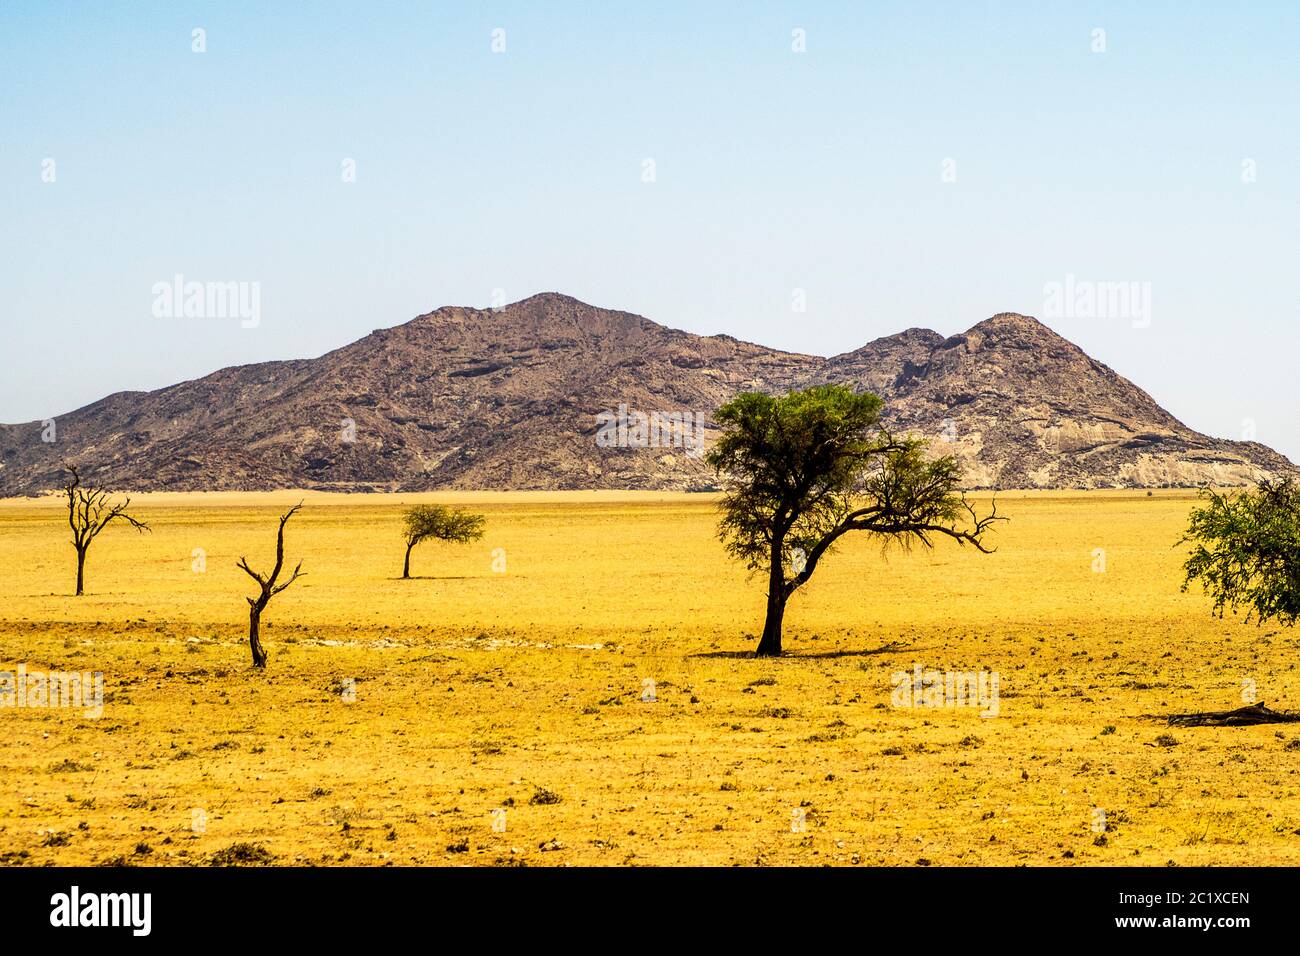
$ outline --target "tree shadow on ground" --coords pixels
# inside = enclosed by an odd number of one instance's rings
[[[412,575],[406,578],[399,576],[389,578],[389,580],[396,581],[409,580],[413,581],[422,580],[466,580],[471,579],[471,576],[463,575],[452,576],[452,575],[445,576],[429,575]]]
[[[781,659],[813,660],[871,656],[915,648],[895,642],[891,642],[876,648],[808,653],[792,653],[787,651],[781,655]],[[690,655],[688,657],[712,659],[744,659],[756,657],[754,650],[733,650],[704,652]]]
[[[831,659],[847,657],[858,657],[871,656],[906,650],[919,650],[913,646],[895,642],[891,642],[872,649],[844,650],[810,653],[789,653],[785,656],[800,659]]]

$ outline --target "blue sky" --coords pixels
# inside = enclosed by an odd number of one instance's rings
[[[1036,314],[1200,430],[1237,439],[1250,418],[1259,438],[1300,461],[1300,392],[1294,387],[1300,316],[1295,274],[1300,248],[1300,3],[672,3],[0,3],[0,309],[6,356],[0,381],[0,422],[52,417],[118,390],[157,388],[232,364],[315,355],[444,304],[484,305],[553,290],[703,334],[720,332],[790,350],[832,355],[913,325],[953,334],[1000,310]],[[259,282],[261,322],[155,318],[152,286],[179,273],[192,280]],[[1148,325],[1123,316],[1043,316],[1046,283],[1144,282],[1152,300]],[[805,30],[807,52],[792,51],[793,30]],[[205,30],[206,53],[192,51],[194,29]],[[794,290],[804,290],[806,312],[792,311]],[[355,160],[355,182],[340,175],[346,159]],[[504,30],[505,52],[491,50],[496,29]]]

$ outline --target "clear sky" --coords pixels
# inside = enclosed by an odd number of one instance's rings
[[[0,0],[0,422],[52,417],[118,390],[157,388],[232,364],[315,355],[444,304],[485,305],[553,290],[702,334],[722,332],[783,349],[831,355],[914,325],[954,334],[1001,310],[1034,314],[1139,385],[1195,429],[1237,439],[1250,418],[1260,439],[1300,461],[1300,292],[1300,2],[1272,2],[672,3],[68,3]],[[190,280],[259,283],[260,321],[155,317],[153,285],[179,274]],[[1137,282],[1150,293],[1150,316],[1045,315],[1045,288],[1070,276],[1080,283]]]

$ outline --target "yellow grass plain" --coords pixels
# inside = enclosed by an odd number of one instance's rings
[[[0,709],[0,861],[10,864],[200,865],[231,858],[322,865],[895,865],[1300,864],[1300,733],[1286,726],[1171,729],[1142,715],[1240,706],[1246,681],[1273,707],[1300,707],[1296,633],[1213,618],[1203,595],[1179,593],[1180,535],[1194,496],[1169,492],[1000,494],[994,556],[952,547],[883,555],[871,540],[849,537],[789,606],[784,659],[753,659],[764,586],[728,558],[716,538],[715,497],[648,493],[464,493],[357,496],[285,493],[145,495],[134,499],[152,534],[114,525],[91,547],[85,597],[73,598],[74,556],[59,499],[0,501],[0,670],[103,672],[104,714],[42,707]],[[301,497],[307,503],[286,529],[288,561],[303,560],[306,577],[273,601],[262,620],[270,667],[254,672],[246,644],[248,578],[234,566],[242,554],[259,570],[272,563],[276,515]],[[924,669],[998,673],[999,716],[985,719],[976,708],[892,707],[892,673]],[[468,545],[423,544],[414,552],[411,581],[401,581],[401,506],[429,500],[472,507],[488,517],[484,540]]]

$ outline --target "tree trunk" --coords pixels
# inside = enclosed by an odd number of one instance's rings
[[[760,643],[756,651],[756,656],[779,656],[782,652],[781,640],[782,636],[782,624],[786,600],[783,564],[784,552],[783,540],[773,541],[770,561],[768,601],[764,627]]]
[[[259,628],[261,608],[253,606],[250,611],[249,642],[254,668],[265,668],[267,656],[260,641],[260,632]]]
[[[82,596],[84,591],[84,567],[86,552],[83,548],[77,551],[77,565],[76,596]]]
[[[409,571],[410,569],[410,557],[413,544],[408,544],[406,551],[402,578],[406,579],[410,577]]]
[[[760,642],[756,651],[756,656],[779,656],[782,652],[782,625],[785,606],[785,601],[778,593],[775,597],[769,594],[765,623]]]

